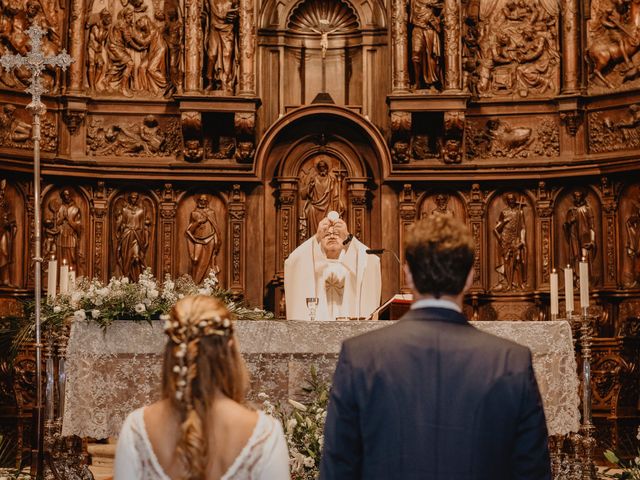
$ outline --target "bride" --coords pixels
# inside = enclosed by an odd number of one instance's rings
[[[124,423],[118,442],[115,461],[115,480],[190,480],[233,479],[280,480],[289,479],[287,446],[280,422],[262,412],[252,410],[243,404],[249,380],[246,368],[240,355],[228,312],[220,301],[211,297],[200,295],[183,298],[176,303],[165,326],[165,331],[169,337],[165,352],[163,371],[162,400],[130,413]]]

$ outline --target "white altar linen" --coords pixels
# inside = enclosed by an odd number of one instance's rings
[[[76,321],[72,326],[67,353],[67,383],[62,435],[78,435],[83,437],[104,438],[117,435],[128,412],[157,400],[159,393],[162,353],[166,340],[161,321],[147,322],[116,321],[104,332],[97,325]],[[261,391],[269,392],[273,400],[286,399],[300,387],[299,382],[310,366],[316,364],[328,374],[333,371],[342,340],[370,330],[388,326],[390,321],[347,321],[323,322],[269,320],[265,321],[237,321],[236,328],[241,350],[247,362],[253,381],[253,396]],[[550,436],[578,432],[580,418],[577,374],[570,325],[565,321],[533,322],[471,322],[477,328],[528,346],[533,351],[533,365],[541,392]]]

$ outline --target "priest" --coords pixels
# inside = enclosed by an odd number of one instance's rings
[[[287,320],[331,320],[353,318],[367,318],[380,305],[381,284],[380,259],[375,255],[366,254],[367,247],[349,233],[346,223],[339,217],[338,213],[332,211],[319,222],[316,234],[304,242],[289,255],[284,264],[284,277]]]

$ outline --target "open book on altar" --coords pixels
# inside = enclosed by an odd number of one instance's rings
[[[413,300],[413,295],[410,293],[400,293],[393,296],[385,302],[372,313],[370,317],[371,320],[397,320],[409,310]]]

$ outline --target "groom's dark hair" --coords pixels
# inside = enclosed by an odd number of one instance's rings
[[[471,235],[465,224],[448,215],[434,214],[417,222],[410,231],[405,243],[405,258],[412,276],[415,288],[420,294],[429,294],[439,298],[442,294],[456,295],[462,292],[474,259],[474,243]]]

